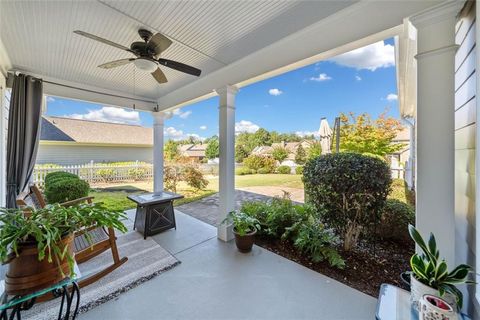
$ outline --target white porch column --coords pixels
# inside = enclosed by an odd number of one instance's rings
[[[410,20],[417,29],[417,44],[418,52],[416,56],[418,72],[417,94],[416,145],[416,186],[417,190],[416,209],[416,226],[424,237],[428,237],[430,232],[434,233],[442,255],[450,264],[455,261],[454,173],[454,78],[455,54],[457,47],[455,43],[455,28],[456,16],[461,7],[457,1],[439,6],[410,18]]]
[[[219,160],[219,216],[217,234],[218,238],[224,241],[228,241],[233,239],[232,227],[220,223],[225,219],[227,213],[235,209],[235,119],[235,96],[238,90],[235,86],[226,86],[216,90],[219,96],[219,149],[220,153]]]
[[[154,194],[161,194],[163,191],[163,180],[164,158],[164,121],[170,117],[170,115],[166,113],[160,112],[152,112],[153,120],[153,160],[154,182]]]

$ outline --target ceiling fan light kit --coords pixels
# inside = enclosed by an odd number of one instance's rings
[[[168,81],[164,73],[159,67],[160,65],[185,73],[196,76],[200,76],[201,70],[179,62],[162,58],[159,57],[173,43],[170,39],[159,33],[154,34],[149,31],[141,28],[138,32],[143,41],[133,42],[129,48],[111,41],[83,31],[75,30],[74,33],[128,52],[136,56],[136,58],[129,58],[117,60],[101,64],[98,67],[105,69],[109,69],[125,65],[133,62],[136,68],[151,73],[154,79],[159,83],[165,83]]]

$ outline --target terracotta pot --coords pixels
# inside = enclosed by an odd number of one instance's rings
[[[420,310],[420,306],[419,302],[424,295],[428,295],[435,296],[439,297],[439,293],[438,290],[428,286],[422,283],[415,278],[412,273],[411,277],[411,295],[410,300],[415,310],[418,311]],[[456,301],[455,296],[447,292],[441,299],[445,300],[449,305],[453,306],[454,310],[456,307]]]
[[[5,289],[8,295],[25,295],[48,287],[63,280],[70,275],[70,271],[66,255],[59,265],[55,260],[50,263],[46,257],[41,261],[38,260],[38,251],[36,242],[28,242],[19,246],[19,256],[14,258],[9,262],[9,266],[5,278]],[[62,238],[60,248],[68,247],[69,254],[73,256],[73,250],[72,243],[75,236],[69,235]]]
[[[256,228],[254,231],[253,231],[244,235],[243,236],[237,233],[234,227],[233,231],[235,236],[235,242],[237,247],[239,251],[245,253],[250,252],[253,246],[254,242],[254,237],[257,232]]]

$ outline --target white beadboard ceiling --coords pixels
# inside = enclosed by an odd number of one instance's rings
[[[127,46],[132,42],[141,40],[136,32],[140,28],[146,28],[154,32],[161,32],[174,42],[162,57],[189,64],[202,70],[203,77],[318,21],[350,5],[355,1],[280,1],[276,0],[226,1],[182,1],[0,1],[0,36],[14,69],[24,71],[43,76],[115,91],[151,99],[157,99],[198,79],[162,66],[169,83],[158,85],[150,75],[134,68],[133,64],[108,70],[98,68],[98,64],[132,56],[126,52],[74,34],[74,30],[82,30]]]

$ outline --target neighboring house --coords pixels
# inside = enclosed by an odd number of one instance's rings
[[[286,159],[282,163],[282,165],[295,166],[295,157],[298,148],[301,144],[305,151],[307,151],[314,141],[312,140],[304,140],[300,142],[284,142],[274,143],[270,146],[260,146],[256,147],[252,150],[252,154],[271,156],[274,149],[280,147],[284,148],[288,151],[288,155]]]
[[[391,155],[392,159],[396,159],[400,164],[404,164],[409,160],[410,154],[410,128],[406,127],[404,127],[402,131],[400,131],[394,139],[393,142],[395,144],[400,144],[404,145],[402,149],[395,153]]]
[[[182,145],[179,147],[180,153],[182,156],[189,157],[192,161],[197,162],[201,162],[204,158],[205,160],[205,153],[207,146],[207,144],[185,144],[187,145]]]
[[[138,161],[153,162],[153,133],[152,128],[148,128],[137,125],[122,124],[82,120],[68,118],[44,116],[42,120],[41,135],[37,158],[37,164],[53,163],[63,165],[72,165],[85,164],[91,161],[97,162]]]

